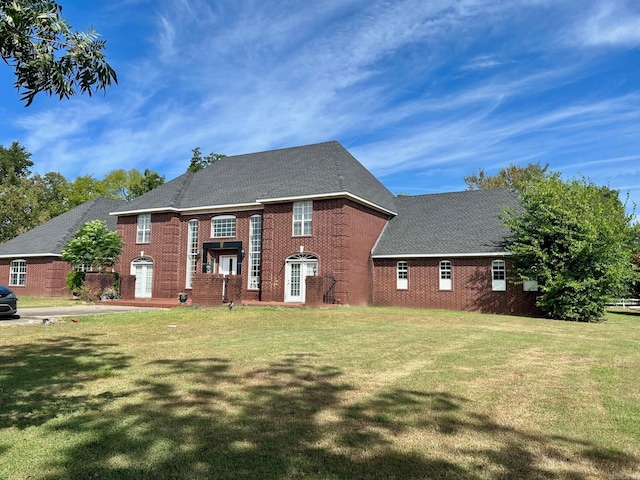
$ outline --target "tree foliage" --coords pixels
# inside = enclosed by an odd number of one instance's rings
[[[97,220],[93,220],[84,224],[75,234],[73,238],[62,250],[62,259],[67,262],[75,266],[111,266],[115,264],[121,252],[124,243],[117,233],[110,231],[104,221]]]
[[[30,105],[38,93],[44,92],[64,99],[76,94],[76,89],[91,96],[96,91],[101,90],[106,91],[106,87],[118,82],[116,73],[107,62],[103,52],[106,42],[99,39],[98,33],[92,29],[82,32],[73,31],[71,26],[61,16],[62,8],[57,2],[50,0],[0,0],[0,56],[14,71],[16,79],[15,84],[26,107]]]
[[[14,185],[18,184],[19,179],[27,178],[30,174],[30,168],[34,163],[30,160],[31,154],[15,140],[8,149],[0,145],[0,184],[3,185],[13,184]]]
[[[526,184],[534,180],[545,178],[550,174],[548,171],[549,164],[542,166],[538,163],[531,163],[524,167],[513,164],[499,170],[496,175],[487,175],[483,169],[464,178],[468,190],[507,188],[517,191],[521,191]]]
[[[129,201],[150,191],[164,183],[164,177],[149,169],[145,169],[143,173],[135,169],[127,170],[120,169],[109,172],[102,181],[102,186],[104,191],[104,195],[117,199]]]
[[[193,154],[190,163],[189,167],[187,169],[188,172],[195,172],[201,170],[207,166],[212,164],[221,159],[227,156],[223,154],[211,153],[203,157],[199,147],[197,147],[192,150]]]
[[[633,254],[630,219],[617,191],[596,185],[583,178],[564,182],[558,174],[552,174],[547,177],[530,182],[521,192],[523,210],[507,212],[505,224],[513,231],[508,249],[513,255],[514,266],[519,280],[536,280],[539,286],[538,306],[551,318],[581,321],[592,321],[600,319],[604,314],[606,302],[613,297],[626,294],[636,275],[632,260]]]
[[[117,199],[130,200],[145,193],[164,183],[164,177],[151,170],[147,169],[142,173],[137,170],[115,170],[107,174],[104,179],[100,180],[91,175],[78,176],[71,182],[58,172],[49,172],[43,175],[37,174],[31,175],[30,169],[33,165],[30,152],[16,141],[8,148],[0,147],[0,244],[16,236],[98,196],[106,196]]]

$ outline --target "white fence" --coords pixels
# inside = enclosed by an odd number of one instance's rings
[[[624,308],[635,307],[640,306],[640,299],[632,298],[622,298],[615,302],[611,302],[607,303],[607,306],[614,307],[620,307]]]

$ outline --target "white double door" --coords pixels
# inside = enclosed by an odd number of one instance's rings
[[[218,273],[225,275],[237,275],[237,255],[221,255],[218,260]]]
[[[135,298],[152,298],[153,271],[153,262],[149,259],[137,259],[132,264],[131,272],[135,277]]]
[[[307,260],[301,261],[293,260],[289,260],[286,265],[285,278],[285,302],[289,302],[304,303],[306,298],[306,277],[316,275],[318,264],[317,260]]]

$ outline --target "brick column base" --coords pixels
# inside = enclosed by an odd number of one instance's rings
[[[323,305],[323,278],[320,276],[307,276],[305,280],[306,284],[305,306],[314,307],[319,307]]]

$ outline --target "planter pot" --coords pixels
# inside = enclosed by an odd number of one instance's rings
[[[187,294],[180,294],[178,297],[181,304],[185,304],[187,302],[188,296]]]

